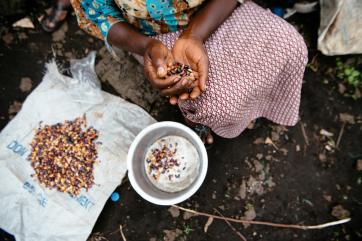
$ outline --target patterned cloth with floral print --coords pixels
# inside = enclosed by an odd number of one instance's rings
[[[74,8],[80,27],[90,34],[101,39],[106,39],[108,32],[112,25],[118,22],[125,21],[131,24],[141,31],[140,32],[146,35],[154,35],[162,33],[174,32],[187,26],[191,16],[205,0],[71,0],[72,5]]]

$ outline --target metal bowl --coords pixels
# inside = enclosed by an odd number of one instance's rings
[[[160,122],[150,125],[139,133],[131,145],[128,154],[127,159],[128,177],[132,186],[139,195],[149,202],[160,205],[171,205],[179,203],[191,197],[200,187],[206,176],[208,164],[208,159],[206,150],[204,145],[196,133],[186,126],[175,122],[170,122]],[[155,187],[149,180],[146,173],[144,163],[147,150],[149,146],[153,144],[157,140],[168,135],[174,135],[186,138],[189,141],[193,144],[198,152],[200,160],[199,175],[189,187],[181,191],[173,193],[165,192]]]

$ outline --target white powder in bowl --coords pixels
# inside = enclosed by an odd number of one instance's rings
[[[151,183],[161,190],[167,192],[177,192],[185,189],[191,185],[199,174],[200,161],[198,153],[195,147],[185,138],[178,136],[165,136],[152,144],[148,149],[145,158],[145,167],[146,173]]]

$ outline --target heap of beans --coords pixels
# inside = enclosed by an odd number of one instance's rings
[[[154,180],[158,180],[161,174],[165,174],[165,172],[169,173],[169,169],[174,167],[175,166],[179,166],[179,164],[178,160],[174,158],[174,156],[177,152],[177,148],[175,147],[172,151],[172,146],[171,144],[169,149],[166,145],[163,145],[162,149],[153,149],[151,155],[147,157],[146,161],[148,168],[148,174],[153,176]],[[167,175],[170,181],[173,175]],[[177,142],[176,145],[177,147]]]
[[[170,76],[175,75],[179,75],[180,77],[191,76],[191,75],[193,72],[193,71],[189,65],[187,65],[179,63],[175,63],[170,67],[168,67],[167,71],[167,75]]]
[[[86,118],[84,116],[71,121],[67,121],[53,125],[40,125],[31,143],[31,153],[28,157],[35,172],[32,176],[36,176],[40,183],[46,187],[52,189],[56,189],[61,192],[65,192],[75,196],[79,195],[82,188],[89,190],[94,183],[93,166],[97,159],[97,144],[95,141],[98,137],[98,131],[92,127],[86,128]]]

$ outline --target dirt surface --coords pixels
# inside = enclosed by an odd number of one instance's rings
[[[238,138],[228,140],[216,137],[214,146],[208,151],[209,159],[209,169],[205,182],[194,196],[179,205],[201,211],[216,214],[216,210],[225,216],[283,223],[308,224],[324,223],[348,216],[352,218],[351,223],[322,230],[309,231],[282,229],[251,225],[247,227],[237,224],[232,225],[249,240],[324,240],[362,240],[362,173],[361,169],[362,149],[362,101],[345,96],[348,87],[335,77],[336,58],[324,56],[315,50],[318,17],[317,13],[306,16],[297,16],[291,20],[302,33],[308,43],[310,63],[305,74],[299,123],[293,127],[282,127],[265,120],[259,120],[257,129],[244,131]],[[44,72],[44,64],[55,54],[59,63],[66,67],[70,58],[82,58],[91,50],[98,50],[97,71],[102,82],[103,89],[142,106],[158,120],[170,120],[182,122],[181,114],[177,109],[169,105],[152,90],[142,74],[142,69],[130,55],[124,54],[119,65],[104,50],[102,42],[88,36],[77,27],[74,15],[60,30],[52,35],[46,34],[39,30],[12,29],[9,22],[1,26],[0,63],[0,130],[4,127],[20,108],[27,95],[40,83]],[[207,217],[193,216],[182,211],[153,205],[143,200],[130,186],[127,181],[116,189],[120,196],[120,201],[114,202],[109,199],[97,221],[89,240],[123,240],[120,231],[120,224],[127,241],[186,240],[223,240],[234,241],[242,239],[224,222],[216,220],[210,221]],[[361,66],[361,56],[344,56],[341,61],[355,63],[356,68]],[[0,230],[0,240],[14,240],[9,234]],[[343,126],[343,134],[339,136]],[[208,222],[207,233],[205,226]],[[31,16],[37,15],[31,12]]]

